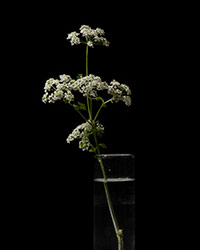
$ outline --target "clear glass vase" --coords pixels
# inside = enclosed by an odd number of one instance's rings
[[[98,160],[95,161],[94,174],[94,250],[116,250],[120,249],[127,250],[135,250],[135,161],[133,154],[103,154],[105,155],[100,155],[104,168],[107,180],[103,174]],[[123,247],[119,247],[114,224],[113,223],[112,213],[109,209],[108,201],[105,190],[105,182],[108,190],[113,211],[115,218],[120,229],[123,233]]]

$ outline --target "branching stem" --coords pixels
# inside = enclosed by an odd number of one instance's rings
[[[101,168],[102,173],[104,180],[103,185],[104,183],[104,189],[108,206],[113,224],[115,230],[116,236],[118,240],[118,250],[123,250],[123,234],[122,229],[119,228],[119,226],[116,215],[114,211],[114,210],[111,199],[107,182],[107,177],[106,173],[101,156],[101,155],[98,142],[97,140],[97,136],[96,131],[93,133],[95,144],[96,147],[95,147],[90,143],[91,148],[92,146],[92,151],[95,152],[97,158]],[[104,101],[102,97],[101,99],[102,103],[95,116],[93,120],[92,117],[92,98],[89,98],[89,95],[86,96],[87,102],[87,108],[90,121],[94,124],[92,125],[95,126],[95,122],[101,110],[107,103],[112,102],[113,98],[110,99],[105,102]],[[86,76],[88,76],[88,46],[86,42]],[[87,122],[87,120],[83,115],[78,109],[75,110],[78,112]],[[87,38],[86,41],[87,43]]]
[[[100,112],[103,107],[104,106],[108,103],[112,101],[112,98],[110,99],[105,102],[103,101],[100,107],[95,116],[94,120],[95,122]]]

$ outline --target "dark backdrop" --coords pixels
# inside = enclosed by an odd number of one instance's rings
[[[51,77],[58,78],[60,74],[68,74],[75,78],[77,73],[81,73],[85,74],[85,46],[72,46],[66,39],[68,33],[72,31],[78,30],[82,23],[86,23],[92,27],[101,27],[106,31],[106,36],[110,42],[110,47],[99,47],[89,50],[89,72],[102,77],[102,79],[108,82],[115,79],[122,83],[129,85],[132,91],[132,105],[128,107],[122,103],[111,105],[101,114],[100,119],[104,120],[106,126],[104,139],[108,147],[107,152],[135,153],[135,142],[134,137],[136,132],[134,127],[135,125],[135,109],[137,73],[137,57],[138,51],[136,26],[132,23],[123,22],[119,24],[112,22],[106,23],[99,20],[89,20],[88,19],[74,22],[65,22],[61,19],[55,23],[44,20],[34,34],[36,43],[33,48],[35,64],[32,65],[31,88],[31,99],[32,107],[36,129],[33,136],[48,146],[50,151],[56,150],[55,147],[61,147],[65,152],[69,150],[70,152],[78,154],[80,150],[75,146],[66,144],[65,140],[67,136],[77,124],[82,122],[79,116],[70,107],[63,104],[64,103],[48,104],[44,105],[41,101],[45,81]],[[54,147],[49,146],[53,143]]]
[[[187,72],[180,72],[179,55],[181,59],[185,56],[183,46],[185,39],[185,25],[179,17],[180,6],[176,10],[173,5],[162,5],[141,3],[140,8],[132,0],[129,5],[124,1],[113,2],[72,2],[66,1],[65,5],[55,2],[43,4],[39,3],[15,4],[2,8],[2,13],[1,42],[1,78],[1,123],[2,127],[1,168],[2,192],[6,199],[2,203],[6,211],[2,213],[6,223],[3,231],[8,235],[7,245],[13,243],[21,248],[46,248],[63,249],[68,243],[75,249],[83,248],[92,249],[93,190],[93,155],[80,150],[75,142],[70,145],[66,144],[66,138],[73,128],[82,122],[80,118],[72,109],[61,103],[44,105],[41,101],[45,81],[51,77],[58,78],[60,74],[68,74],[74,77],[78,73],[85,73],[85,52],[83,46],[71,47],[66,38],[68,33],[77,29],[83,24],[87,24],[94,28],[99,27],[105,30],[106,36],[111,43],[109,47],[89,49],[89,72],[101,76],[106,82],[114,79],[129,85],[132,91],[132,107],[127,107],[122,104],[111,105],[99,116],[105,127],[104,141],[108,147],[105,153],[131,153],[136,156],[137,202],[137,226],[136,235],[141,235],[140,247],[144,243],[155,246],[159,244],[158,238],[162,244],[171,244],[168,230],[166,234],[160,228],[170,228],[170,237],[173,230],[171,226],[176,221],[175,228],[176,232],[177,218],[172,223],[171,214],[177,216],[182,209],[174,211],[177,197],[182,193],[173,189],[180,179],[180,173],[188,173],[188,166],[184,172],[180,160],[185,161],[185,153],[183,158],[177,151],[181,142],[184,153],[188,148],[182,128],[185,121],[176,124],[180,110],[185,111],[178,99],[182,83],[178,78]],[[177,40],[181,27],[184,31],[182,38]],[[175,26],[171,9],[178,21]],[[173,97],[179,105],[174,109]],[[176,162],[171,158],[174,154],[177,158]],[[176,195],[171,203],[171,194]],[[173,74],[177,71],[179,74],[174,78]],[[138,234],[138,225],[142,232]],[[161,210],[166,207],[166,211]]]
[[[105,30],[106,37],[110,42],[110,47],[89,48],[89,73],[101,76],[103,80],[109,82],[114,79],[129,86],[132,91],[132,105],[128,107],[122,103],[109,105],[107,109],[103,110],[99,118],[105,126],[103,140],[107,147],[104,153],[131,153],[137,156],[136,151],[137,146],[136,139],[137,134],[136,121],[136,90],[141,74],[140,64],[142,49],[140,33],[141,25],[141,20],[138,9],[133,6],[119,6],[108,9],[108,5],[102,5],[101,8],[94,7],[89,9],[80,7],[76,9],[57,6],[57,10],[42,9],[37,6],[32,12],[28,12],[20,23],[23,35],[20,41],[20,46],[17,51],[17,55],[23,56],[23,66],[17,65],[18,72],[23,75],[20,87],[24,95],[19,107],[14,107],[16,111],[16,119],[13,119],[13,124],[18,124],[19,129],[13,147],[19,149],[17,156],[20,163],[19,167],[13,171],[18,176],[18,185],[16,203],[25,222],[23,226],[26,232],[27,248],[39,246],[46,247],[52,246],[56,249],[61,249],[68,244],[76,244],[75,249],[83,246],[92,250],[93,222],[93,157],[91,153],[81,151],[76,142],[66,143],[67,136],[76,126],[83,122],[78,114],[70,107],[63,103],[47,104],[42,103],[43,88],[46,80],[52,77],[57,79],[60,74],[68,74],[75,78],[77,73],[85,73],[85,46],[73,46],[66,40],[67,34],[73,31],[77,31],[82,24],[89,25],[93,28],[99,27]],[[19,118],[23,118],[19,124]]]
[[[88,18],[69,22],[66,22],[62,19],[56,22],[44,20],[35,34],[37,38],[35,51],[37,59],[33,72],[31,99],[32,105],[32,137],[35,146],[32,151],[35,164],[31,166],[35,178],[33,192],[35,203],[36,215],[36,219],[39,230],[38,236],[45,233],[48,244],[52,241],[61,244],[65,244],[66,239],[72,238],[76,239],[80,232],[80,241],[85,241],[92,247],[92,223],[93,215],[92,211],[93,205],[92,201],[93,197],[92,189],[93,159],[93,154],[86,152],[82,152],[78,147],[78,142],[72,142],[70,145],[66,143],[66,139],[69,133],[78,125],[84,121],[81,118],[71,107],[62,103],[50,104],[43,104],[41,101],[45,81],[51,77],[58,78],[60,74],[68,74],[75,78],[77,73],[81,73],[85,74],[85,46],[71,46],[68,40],[66,41],[67,34],[72,31],[77,31],[82,24],[87,24],[94,28],[99,27],[105,30],[107,39],[110,41],[110,47],[102,47],[89,49],[89,72],[102,77],[102,79],[108,82],[115,79],[122,83],[129,85],[132,91],[132,105],[128,107],[122,103],[109,105],[107,109],[103,110],[99,118],[105,126],[105,133],[103,139],[108,148],[102,152],[109,153],[130,153],[135,154],[136,143],[135,140],[136,132],[135,107],[137,76],[137,60],[136,53],[138,53],[136,43],[137,36],[136,31],[136,26],[129,16],[129,20],[117,23],[114,20],[110,22],[103,22],[98,19],[92,19]],[[82,230],[87,230],[87,234],[84,233],[85,240],[83,238]],[[79,248],[83,243],[77,242]]]

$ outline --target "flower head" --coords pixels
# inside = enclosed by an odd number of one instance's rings
[[[91,152],[97,152],[99,147],[105,147],[105,143],[97,144],[96,136],[102,137],[104,130],[104,126],[97,121],[97,118],[101,109],[106,106],[109,102],[116,102],[123,101],[127,106],[131,105],[131,90],[126,84],[122,84],[115,80],[108,83],[104,81],[98,76],[91,74],[88,75],[87,58],[86,56],[86,76],[80,75],[76,80],[72,79],[70,75],[63,74],[59,76],[59,79],[50,78],[50,79],[46,81],[44,88],[44,93],[41,100],[45,103],[54,103],[58,100],[61,100],[69,104],[84,118],[85,122],[77,126],[66,139],[67,143],[70,143],[76,139],[79,140],[79,148],[83,150],[88,150]],[[77,33],[76,31],[68,33],[67,40],[70,40],[71,45],[77,45],[82,43],[87,45],[86,52],[88,52],[88,47],[94,48],[95,45],[100,45],[109,46],[109,41],[105,37],[105,33],[103,29],[99,28],[93,29],[87,25],[82,25]],[[92,106],[92,101],[101,101],[100,107],[97,111],[95,116],[93,116],[96,106]],[[87,105],[76,100],[76,93],[78,96],[82,95]],[[94,135],[95,147],[90,143],[90,135]],[[84,111],[88,111],[89,120],[85,115]],[[109,97],[104,100],[104,95],[108,95]]]
[[[71,43],[71,45],[76,45],[81,43],[85,43],[90,47],[94,48],[94,45],[100,45],[109,46],[109,41],[104,37],[105,33],[103,29],[99,28],[93,29],[89,26],[87,25],[82,25],[79,30],[81,31],[79,33],[75,31],[68,34],[67,40],[68,39],[69,39]],[[80,34],[82,38],[85,38],[85,41],[82,41],[80,37],[79,38]]]
[[[45,103],[49,102],[50,103],[55,103],[55,101],[60,100],[65,100],[70,103],[71,102],[74,100],[74,96],[71,91],[71,84],[74,82],[69,75],[60,75],[60,80],[55,79],[51,78],[50,79],[46,81],[44,89],[44,93],[45,92],[42,98],[42,101]]]
[[[48,103],[53,103],[58,100],[63,100],[69,103],[73,102],[75,98],[75,92],[79,92],[85,97],[87,96],[91,98],[96,98],[101,96],[100,91],[106,91],[108,95],[112,95],[112,100],[115,102],[123,101],[127,106],[131,106],[131,97],[130,99],[131,92],[130,88],[126,84],[121,84],[115,80],[111,81],[109,84],[103,80],[98,76],[91,74],[87,76],[81,77],[74,81],[69,75],[64,74],[59,76],[59,80],[51,78],[46,81],[44,89],[45,92],[41,100],[45,103],[50,102]]]
[[[93,42],[92,41],[88,41],[87,44],[88,46],[93,48],[94,46]]]
[[[69,32],[67,39],[69,39],[71,43],[71,45],[75,45],[80,44],[80,38],[78,37],[79,35],[79,33],[75,32],[71,32],[70,34]]]
[[[77,126],[67,138],[66,140],[68,144],[76,139],[80,140],[79,141],[79,148],[83,150],[83,151],[88,150],[91,146],[91,144],[89,138],[90,134],[92,134],[93,127],[90,121],[85,122]],[[97,134],[102,135],[104,131],[104,129],[103,125],[98,122],[95,129],[96,129]]]
[[[130,99],[131,92],[130,88],[126,85],[125,84],[121,84],[115,80],[114,80],[109,84],[108,89],[108,94],[112,95],[113,97],[113,101],[117,102],[119,101],[123,101],[126,105],[130,106],[131,104],[131,97]]]

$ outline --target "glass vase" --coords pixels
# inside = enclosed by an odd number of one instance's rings
[[[104,154],[99,156],[103,164],[99,164],[99,159],[95,159],[94,174],[94,250],[135,250],[135,161],[133,154]],[[123,236],[123,241],[120,248],[116,231],[116,227],[118,226]],[[101,165],[103,166],[105,173],[102,173],[102,169]],[[105,194],[109,191],[109,196]],[[110,200],[110,205],[108,201],[108,196]],[[111,205],[113,209],[109,209]]]

